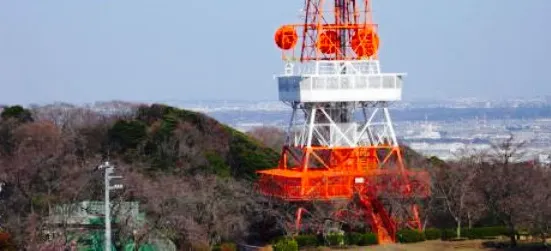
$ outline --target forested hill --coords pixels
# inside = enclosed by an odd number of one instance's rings
[[[264,210],[252,187],[256,170],[274,167],[279,157],[277,152],[246,135],[201,114],[162,105],[138,105],[120,102],[90,107],[81,107],[65,104],[58,104],[26,108],[19,106],[0,107],[0,238],[0,250],[64,250],[74,238],[86,246],[88,236],[73,233],[74,225],[63,223],[69,216],[59,216],[59,207],[71,205],[80,207],[80,203],[88,201],[100,201],[103,197],[104,185],[103,172],[95,168],[108,157],[116,167],[114,172],[123,178],[113,181],[123,185],[124,189],[112,192],[112,203],[138,201],[140,211],[145,213],[144,225],[136,225],[133,217],[114,223],[114,243],[125,243],[129,240],[146,240],[163,236],[173,242],[181,250],[191,250],[185,245],[202,245],[209,248],[219,244],[221,240],[241,240],[249,236],[249,228],[264,218],[256,217]],[[55,231],[56,235],[45,236],[49,230]]]
[[[17,129],[22,126],[35,127],[50,125],[62,130],[70,130],[78,134],[77,154],[84,159],[94,155],[101,155],[105,157],[108,152],[111,158],[121,159],[128,164],[137,163],[148,172],[161,171],[165,173],[183,174],[212,173],[222,176],[232,176],[242,178],[253,178],[256,170],[277,166],[278,153],[243,133],[222,124],[203,114],[158,104],[135,106],[128,110],[128,103],[127,108],[109,112],[96,112],[92,110],[64,105],[39,107],[30,111],[19,106],[5,107],[2,112],[0,140],[5,143],[3,147],[3,155],[9,155],[16,141]]]
[[[137,160],[149,162],[152,170],[159,170],[171,172],[208,172],[223,176],[231,175],[235,177],[253,177],[256,170],[269,168],[277,165],[278,155],[274,150],[263,146],[259,142],[236,130],[222,124],[203,114],[161,105],[156,104],[149,106],[143,106],[138,108],[134,116],[116,121],[106,135],[110,149],[119,154],[123,155],[125,160],[132,161]]]

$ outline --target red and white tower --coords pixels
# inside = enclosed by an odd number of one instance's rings
[[[377,25],[373,24],[369,0],[305,0],[304,23],[285,25],[276,31],[275,42],[282,51],[283,60],[285,64],[284,73],[278,77],[279,99],[293,107],[285,142],[278,168],[260,171],[259,189],[265,195],[296,202],[346,200],[359,199],[361,209],[373,232],[377,234],[380,243],[394,242],[397,225],[421,228],[417,206],[411,205],[409,219],[398,219],[389,214],[385,207],[383,194],[392,194],[405,198],[421,194],[428,194],[426,173],[409,171],[405,168],[388,108],[391,103],[401,100],[404,73],[382,73],[377,53],[380,46]],[[297,226],[300,222],[302,209],[297,211]]]

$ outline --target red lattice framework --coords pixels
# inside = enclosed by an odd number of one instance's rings
[[[323,201],[328,202],[345,200],[356,204],[356,211],[340,210],[333,212],[333,218],[353,217],[366,222],[378,237],[380,244],[395,242],[397,229],[401,227],[422,229],[417,205],[411,202],[418,198],[423,198],[429,195],[429,178],[426,172],[416,169],[406,169],[402,157],[402,151],[395,140],[393,129],[391,128],[393,137],[368,140],[372,143],[362,145],[354,143],[349,146],[335,146],[319,141],[306,144],[292,143],[289,139],[283,148],[278,167],[259,172],[258,190],[265,195],[301,204]],[[299,61],[304,63],[311,61],[361,61],[378,59],[379,39],[377,32],[377,26],[373,23],[369,1],[341,0],[328,1],[320,0],[305,0],[304,23],[280,26],[275,35],[275,42],[282,51],[284,61]],[[293,105],[293,110],[300,105],[307,115],[311,115],[313,129],[315,123],[323,123],[336,121],[337,117],[326,113],[327,119],[320,118],[315,112],[329,106],[335,107],[334,103],[298,103]],[[387,204],[391,200],[408,203],[408,217],[398,217],[389,213]],[[301,221],[305,208],[301,206],[296,213],[296,228],[300,229]],[[385,102],[382,101],[388,124],[392,127]],[[388,138],[394,138],[392,143]]]
[[[285,25],[278,29],[275,36],[276,43],[282,51],[284,60],[300,60],[301,62],[315,60],[351,60],[371,58],[377,58],[377,51],[379,47],[379,38],[377,34],[377,25],[373,23],[369,1],[341,0],[330,1],[320,0],[309,0],[305,2],[304,16],[304,23],[298,24],[291,24]]]

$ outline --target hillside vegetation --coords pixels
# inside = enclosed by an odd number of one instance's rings
[[[271,149],[263,146],[257,141],[238,131],[222,124],[203,114],[156,104],[155,105],[138,107],[136,113],[128,118],[117,120],[104,136],[108,143],[108,147],[113,153],[117,153],[130,163],[137,161],[148,164],[147,171],[161,171],[167,173],[212,173],[221,176],[230,176],[244,178],[253,178],[257,170],[264,169],[275,166],[279,157],[277,153]]]
[[[138,201],[145,217],[136,225],[131,218],[119,218],[113,224],[115,246],[120,249],[124,243],[133,242],[137,248],[153,238],[169,239],[180,250],[206,250],[228,242],[242,242],[261,245],[277,239],[296,247],[297,243],[281,236],[294,236],[299,245],[309,244],[324,245],[344,236],[326,236],[318,241],[317,230],[323,229],[332,212],[339,210],[357,210],[346,203],[315,201],[309,204],[309,213],[301,221],[310,228],[299,234],[293,224],[297,205],[260,196],[254,189],[255,171],[276,166],[284,132],[273,128],[258,128],[245,134],[226,126],[203,114],[158,104],[144,105],[117,102],[93,107],[78,107],[66,104],[58,104],[27,108],[12,106],[1,108],[0,129],[0,250],[63,250],[86,233],[76,229],[82,227],[69,224],[67,217],[56,209],[60,205],[71,205],[84,201],[103,200],[103,173],[95,167],[107,159],[116,164],[115,174],[122,176],[123,189],[112,193],[113,205],[125,201]],[[455,161],[445,162],[433,157],[426,159],[405,146],[403,152],[407,167],[426,169],[431,177],[431,197],[405,200],[388,196],[381,198],[395,219],[406,219],[411,202],[417,202],[426,232],[405,231],[400,240],[406,242],[440,239],[485,238],[491,229],[501,229],[498,234],[508,236],[511,245],[516,245],[520,235],[529,235],[542,242],[551,234],[551,168],[543,164],[513,162],[524,153],[523,143],[510,138],[496,143],[488,152],[465,152],[464,157]],[[348,219],[341,223],[346,227],[347,236],[374,236],[365,220]],[[54,215],[62,221],[52,221]]]
[[[186,245],[213,245],[225,240],[237,240],[247,236],[249,225],[255,222],[252,211],[257,215],[263,210],[253,192],[252,185],[256,170],[274,167],[277,163],[278,153],[245,134],[226,126],[203,114],[157,104],[143,105],[124,104],[116,109],[93,109],[61,104],[26,109],[20,106],[6,107],[2,110],[0,124],[0,180],[3,189],[0,195],[0,229],[9,233],[13,247],[18,250],[37,250],[46,240],[42,231],[53,227],[48,220],[57,205],[89,200],[101,200],[103,192],[102,173],[96,170],[96,166],[108,159],[116,164],[116,172],[124,177],[121,181],[125,186],[124,192],[113,194],[114,200],[138,200],[147,216],[147,224],[137,231],[133,226],[116,225],[116,238],[144,241],[151,235],[166,236],[182,248]],[[71,241],[63,230],[58,242],[62,247]]]

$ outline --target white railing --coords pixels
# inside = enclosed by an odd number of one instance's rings
[[[314,102],[338,102],[361,101],[396,101],[401,99],[403,77],[406,74],[400,73],[380,73],[379,61],[375,60],[363,60],[361,61],[317,61],[304,64],[300,64],[300,73],[295,72],[295,66],[289,63],[286,68],[285,74],[278,77],[278,84],[280,100],[285,101]]]
[[[381,72],[380,68],[380,64],[378,60],[344,60],[338,61],[334,60],[330,61],[314,61],[302,64],[298,64],[288,63],[285,68],[284,75],[288,76],[293,75],[301,75],[305,76],[312,75],[337,75],[335,74],[344,75],[371,74],[377,74]]]
[[[305,76],[297,77],[299,76],[279,77],[279,92],[290,92],[302,90],[331,90],[354,89],[402,89],[402,76],[394,74],[379,74],[377,75],[335,75],[331,76],[329,75]]]

